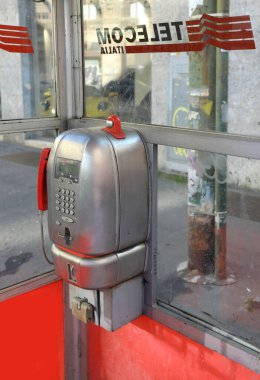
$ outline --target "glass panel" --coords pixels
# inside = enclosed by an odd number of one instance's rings
[[[0,37],[1,41],[0,50],[0,119],[40,118],[56,116],[56,99],[54,79],[53,25],[52,20],[52,0],[42,1],[11,0],[5,2],[1,0],[0,7]]]
[[[259,207],[260,193],[260,161],[199,151],[189,151],[185,149],[161,146],[159,150],[158,197],[158,275],[157,279],[158,289],[157,297],[160,304],[167,304],[182,310],[243,339],[249,343],[259,347],[260,343],[260,284],[259,280],[260,262],[260,211]]]
[[[124,121],[206,130],[210,130],[253,135],[260,135],[259,86],[260,77],[259,66],[260,24],[260,3],[254,0],[216,0],[206,0],[162,1],[158,0],[138,1],[99,1],[83,0],[84,28],[85,106],[85,117],[104,118],[115,112]],[[202,17],[203,13],[214,18],[206,16]]]
[[[56,131],[45,131],[43,132],[30,132],[6,135],[0,135],[0,181],[1,187],[0,198],[0,289],[1,289],[54,269],[44,259],[41,253],[40,228],[37,206],[37,185],[38,163],[42,147],[51,146],[56,135]],[[45,238],[47,252],[50,252],[50,242],[48,236],[46,220],[45,222],[46,235]]]

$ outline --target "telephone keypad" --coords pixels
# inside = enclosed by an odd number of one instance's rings
[[[75,214],[75,200],[74,195],[75,197],[75,191],[64,188],[57,187],[56,190],[56,211],[60,211],[62,214],[74,216]],[[66,222],[66,216],[62,217]]]

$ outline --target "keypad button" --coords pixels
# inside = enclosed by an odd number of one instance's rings
[[[65,211],[66,214],[69,214],[70,212],[67,208]]]
[[[69,206],[70,209],[74,209],[75,206],[71,203]]]
[[[66,192],[64,188],[62,189],[61,190],[62,194],[66,194],[64,193]]]
[[[67,203],[70,199],[67,195],[65,199],[67,201]]]
[[[58,186],[56,189],[57,192],[60,192],[61,190]]]
[[[59,211],[60,209],[60,207],[56,206],[56,211]]]
[[[74,215],[75,214],[73,210],[70,210],[70,215]]]
[[[67,195],[70,195],[70,190],[67,189],[66,192]]]
[[[67,208],[69,208],[69,203],[66,203],[65,206]]]
[[[61,204],[60,203],[59,199],[58,201],[57,199],[55,203],[57,204],[55,205],[57,205]]]
[[[56,194],[56,198],[60,198],[60,195],[58,194]]]
[[[61,206],[64,207],[65,206],[65,202],[61,202]]]
[[[63,208],[61,208],[62,213],[65,213],[65,209]]]
[[[65,196],[63,194],[61,197],[62,200],[65,200]]]
[[[72,190],[70,193],[71,196],[74,196],[75,194],[76,193]]]
[[[69,199],[71,203],[74,203],[75,201],[75,199],[71,197],[70,199]]]

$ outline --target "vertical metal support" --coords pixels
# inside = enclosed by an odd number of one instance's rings
[[[71,21],[70,29],[71,27],[71,41],[72,63],[72,70],[74,89],[74,116],[77,118],[82,118],[84,110],[83,103],[84,103],[83,98],[83,53],[82,14],[82,7],[81,0],[71,0],[71,13],[70,17]]]
[[[144,278],[145,282],[144,293],[144,308],[151,306],[156,302],[156,290],[157,262],[157,194],[158,190],[157,179],[158,155],[158,146],[154,145],[148,144],[150,164],[151,170],[150,169],[151,179],[151,196],[150,225],[150,230],[148,242],[148,253],[145,274]]]
[[[60,132],[68,129],[67,120],[68,116],[81,117],[83,113],[83,95],[82,64],[81,12],[81,0],[66,0],[64,1],[54,0],[54,21],[56,26],[55,33],[55,58],[57,63],[56,67],[57,99],[58,99],[57,106],[58,115],[61,121],[60,128]],[[64,316],[64,338],[65,360],[65,380],[87,380],[87,328],[85,324],[73,317],[69,305],[69,285],[63,282]],[[68,110],[68,98],[70,101]]]
[[[55,28],[55,66],[54,64],[55,69],[57,97],[57,113],[60,120],[60,132],[67,130],[68,126],[67,125],[68,116],[67,118],[67,75],[66,60],[65,37],[65,17],[64,2],[56,0],[53,4],[54,4],[53,11],[53,16]]]
[[[223,157],[216,155],[215,176],[215,270],[214,274],[216,283],[227,280],[226,236],[227,199],[227,186],[226,182],[227,170],[227,161],[225,156]],[[227,121],[224,116],[222,110],[223,103],[227,101],[227,91],[228,59],[228,55],[219,49],[217,47],[216,52],[216,93],[215,97],[216,101],[215,112],[215,123],[216,127],[215,130],[219,132],[227,132]],[[217,12],[224,14],[227,9],[228,11],[228,1],[224,0],[217,0]]]
[[[87,324],[83,323],[73,316],[69,304],[69,284],[63,281],[64,316],[64,334],[65,356],[65,380],[87,380],[88,377],[87,372]]]
[[[211,275],[214,271],[214,200],[215,182],[212,174],[214,170],[209,153],[204,151],[192,152],[189,153],[188,176],[188,227],[189,231],[188,246],[188,269],[192,278],[188,279],[193,281],[198,272],[202,275]],[[195,96],[194,99],[194,105],[191,104],[191,110],[194,110],[197,115],[197,127],[199,130],[214,129],[215,125],[214,101],[215,97],[215,48],[211,46],[207,46],[201,54],[195,53],[190,54],[190,90],[197,91],[200,98],[196,105]],[[215,13],[216,9],[216,2],[212,0],[205,0],[203,3],[203,13]],[[212,105],[206,113],[200,108],[203,101],[207,102]]]

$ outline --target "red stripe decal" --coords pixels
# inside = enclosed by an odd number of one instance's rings
[[[189,26],[199,25],[201,21],[201,19],[197,19],[199,20],[190,20],[186,21],[186,25]]]
[[[34,53],[34,50],[32,46],[32,42],[31,42],[27,27],[23,26],[4,25],[0,24],[0,49],[10,52],[17,53]]]
[[[29,33],[27,32],[22,31],[20,32],[12,31],[0,30],[0,36],[18,37],[27,38],[29,37]]]
[[[186,25],[189,26],[199,25],[203,20],[207,20],[216,23],[228,23],[246,21],[250,21],[250,16],[248,15],[243,16],[225,17],[217,17],[205,14],[203,14],[201,18],[196,20],[190,20],[186,21]]]
[[[250,22],[248,23],[232,23],[216,25],[211,23],[207,21],[206,21],[201,24],[201,25],[196,27],[196,26],[193,27],[189,26],[187,27],[188,33],[199,33],[201,32],[203,28],[207,27],[218,31],[239,30],[251,30],[252,28],[252,26]]]
[[[196,43],[185,43],[171,44],[149,45],[144,45],[126,46],[125,49],[127,54],[142,53],[150,53],[171,52],[182,52],[195,51],[199,51],[203,49],[206,43],[200,42]]]
[[[243,21],[250,21],[250,16],[248,15],[242,16],[224,17],[217,17],[206,14],[203,14],[202,18],[200,19],[203,19],[211,21],[218,23],[236,22]]]
[[[209,39],[206,43],[225,50],[239,50],[256,49],[254,40],[250,40],[234,41],[220,41],[213,39]]]
[[[33,47],[32,46],[20,45],[7,45],[0,43],[0,49],[2,49],[9,52],[18,53],[34,53]]]
[[[31,45],[32,44],[30,39],[20,38],[13,38],[5,37],[1,37],[1,34],[0,37],[0,41],[4,43],[11,44],[27,45]]]
[[[203,33],[197,34],[193,34],[189,35],[189,40],[192,42],[196,42],[201,41],[204,37],[209,36],[217,38],[223,40],[227,40],[227,39],[231,40],[238,39],[246,39],[253,38],[253,32],[251,31],[244,31],[224,32],[216,32],[212,30],[206,29]]]
[[[173,44],[151,45],[144,45],[126,46],[125,49],[127,54],[144,53],[153,53],[174,52],[186,52],[201,51],[207,44],[226,50],[240,50],[255,49],[255,44],[254,40],[227,41],[220,41],[211,38],[204,42],[185,43]]]
[[[8,25],[4,25],[0,24],[0,30],[3,29],[13,30],[28,31],[28,28],[23,26],[18,26]]]

